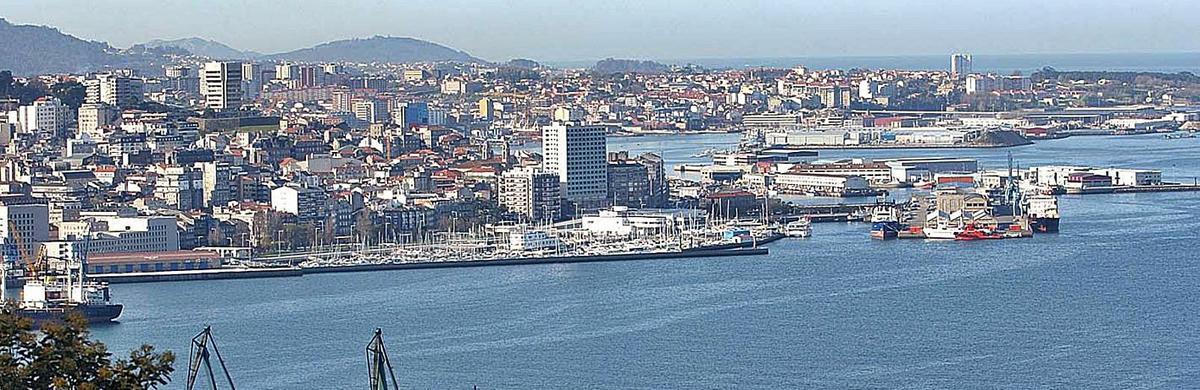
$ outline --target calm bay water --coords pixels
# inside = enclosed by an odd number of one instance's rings
[[[402,388],[713,388],[1188,388],[1200,387],[1200,258],[1196,255],[1200,226],[1200,193],[1063,196],[1062,233],[1021,240],[978,242],[871,241],[862,224],[816,224],[813,239],[777,241],[768,256],[560,265],[546,265],[317,275],[298,278],[115,285],[113,294],[128,307],[120,323],[94,329],[95,334],[118,352],[148,342],[177,352],[181,359],[173,388],[182,388],[189,338],[210,323],[239,387],[256,389],[361,388],[367,384],[363,349],[375,327],[382,327]],[[1063,163],[1161,168],[1170,180],[1200,176],[1200,140],[1169,140],[1145,136],[1065,139],[1010,150],[1022,164]],[[662,152],[670,160],[683,161],[698,148],[736,143],[736,136],[622,138],[610,142],[610,148]],[[996,167],[1004,166],[1005,149],[932,152],[975,157]],[[860,155],[883,156],[930,154],[916,151],[822,152],[823,157]]]

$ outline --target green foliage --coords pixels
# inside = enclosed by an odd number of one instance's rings
[[[14,80],[11,70],[0,70],[0,97],[10,96],[11,91]]]
[[[12,73],[8,70],[0,71],[0,98],[14,98],[18,100],[20,104],[25,105],[30,103],[38,98],[48,95],[50,91],[43,83],[35,79],[32,79],[24,83],[19,83],[12,77]]]
[[[255,246],[261,250],[267,250],[271,249],[275,239],[283,227],[282,217],[279,213],[272,211],[260,211],[254,215]]]
[[[72,315],[64,323],[50,323],[43,325],[40,332],[33,330],[31,320],[16,315],[11,305],[5,305],[0,311],[0,390],[37,389],[148,389],[168,384],[175,356],[169,352],[157,353],[152,346],[146,345],[130,353],[129,358],[113,361],[105,345],[98,341],[89,339],[86,320],[77,315]]]
[[[86,96],[86,87],[80,83],[75,81],[55,83],[50,88],[50,93],[64,104],[69,107],[76,109],[84,103]]]

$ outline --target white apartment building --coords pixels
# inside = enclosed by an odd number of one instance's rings
[[[951,55],[951,76],[958,77],[963,75],[972,73],[973,61],[971,54],[956,53]]]
[[[427,74],[424,70],[418,69],[407,69],[403,71],[403,77],[405,82],[415,82],[424,80],[427,76]]]
[[[288,63],[275,64],[275,80],[287,80],[298,79],[300,75],[300,67],[298,64]]]
[[[1021,76],[998,76],[990,74],[970,74],[966,80],[966,92],[969,94],[976,94],[989,93],[995,91],[1012,90],[1027,91],[1032,90],[1032,80],[1027,77]]]
[[[46,131],[51,132],[61,130],[66,126],[64,115],[68,115],[66,107],[57,98],[46,96],[37,99],[28,106],[19,106],[17,110],[8,112],[8,122],[18,124],[18,131],[23,132]]]
[[[543,171],[536,167],[521,167],[504,172],[500,179],[499,204],[512,212],[522,214],[532,221],[552,221],[558,219],[561,215],[561,184],[557,175],[553,173]]]
[[[201,162],[194,165],[201,171],[201,188],[203,203],[205,207],[211,207],[224,206],[234,198],[237,186],[234,175],[234,169],[230,164],[223,162]]]
[[[300,223],[311,222],[323,223],[325,219],[329,217],[326,212],[326,203],[327,197],[325,192],[319,189],[303,187],[296,185],[286,185],[271,190],[271,206],[274,210],[295,215]]]
[[[115,74],[101,74],[83,81],[86,88],[86,96],[85,101],[92,104],[101,103],[119,107],[125,107],[138,104],[143,100],[144,92],[144,81],[138,78]]]
[[[386,121],[389,117],[385,103],[378,100],[372,99],[361,99],[353,101],[352,108],[355,117],[360,120],[370,123],[381,123]]]
[[[169,216],[131,216],[104,215],[84,217],[80,222],[66,222],[59,224],[59,240],[44,243],[46,255],[55,258],[72,259],[77,257],[79,251],[86,248],[88,254],[140,252],[158,252],[180,250],[180,241],[176,218]],[[84,235],[90,236],[86,241]]]
[[[237,111],[242,105],[242,66],[240,62],[207,62],[200,71],[200,90],[204,100],[206,108],[221,111]]]
[[[557,125],[543,127],[543,169],[558,175],[562,187],[563,199],[574,203],[581,208],[596,208],[603,204],[607,194],[607,179],[606,136],[607,126],[599,125],[569,126]]]
[[[441,85],[440,90],[442,94],[469,94],[479,92],[482,88],[482,84],[476,81],[454,80],[446,80]]]
[[[199,171],[189,166],[174,166],[156,165],[153,170],[156,175],[154,183],[154,197],[179,210],[190,210],[204,207],[203,198],[203,181]]]
[[[101,130],[106,126],[113,124],[118,113],[111,106],[101,103],[88,103],[80,106],[78,110],[77,124],[78,134],[83,135],[87,135],[94,140],[99,140],[104,138],[104,132]]]

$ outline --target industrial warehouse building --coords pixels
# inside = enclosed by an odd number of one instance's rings
[[[785,193],[803,193],[827,196],[853,196],[868,195],[874,193],[867,180],[862,177],[857,176],[787,173],[774,176],[774,184],[776,189]]]
[[[220,254],[214,251],[166,251],[162,252],[134,252],[97,254],[88,256],[86,263],[90,274],[105,274],[171,271],[200,270],[216,268],[220,267],[222,263]]]

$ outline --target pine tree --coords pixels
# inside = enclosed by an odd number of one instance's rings
[[[71,315],[65,322],[44,324],[40,331],[34,330],[30,320],[16,315],[11,304],[4,304],[0,309],[0,390],[37,389],[145,389],[156,388],[169,382],[175,356],[169,351],[157,353],[152,346],[145,345],[131,352],[128,359],[112,360],[111,354],[102,342],[90,339],[86,320],[79,315]]]

